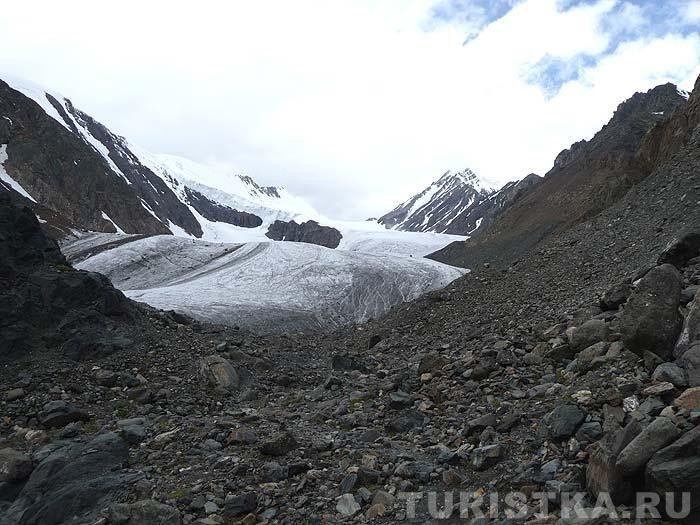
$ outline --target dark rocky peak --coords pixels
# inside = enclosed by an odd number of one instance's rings
[[[578,162],[595,162],[600,165],[607,164],[617,167],[635,155],[640,140],[652,126],[667,119],[672,113],[686,106],[686,100],[674,84],[668,83],[656,87],[644,93],[638,92],[618,106],[609,122],[589,141],[580,140],[558,154],[550,174]]]
[[[280,198],[279,189],[273,186],[261,186],[253,179],[249,176],[245,176],[239,175],[238,177],[252,189],[251,193],[254,197],[256,194],[261,195],[265,195],[271,197]]]
[[[482,229],[466,242],[453,244],[430,256],[437,260],[471,268],[486,262],[505,265],[521,258],[536,245],[553,235],[562,232],[596,216],[616,203],[629,191],[657,170],[688,143],[700,117],[698,109],[698,88],[688,99],[672,84],[665,84],[643,93],[637,93],[619,106],[611,119],[591,140],[578,142],[558,155],[553,167],[540,182],[524,193],[513,203],[486,229]]]
[[[278,241],[284,241],[301,242],[320,245],[330,248],[335,248],[339,245],[343,235],[335,228],[320,225],[318,222],[311,220],[299,224],[293,220],[289,221],[285,221],[277,220],[269,226],[266,236],[271,239]]]
[[[60,120],[60,114],[52,117],[35,101],[0,80],[0,113],[3,122],[12,124],[1,131],[7,157],[4,167],[9,176],[30,194],[37,203],[25,199],[28,205],[59,230],[66,231],[70,228],[81,228],[99,231],[116,232],[114,221],[125,231],[139,231],[145,233],[169,233],[167,227],[144,208],[139,197],[127,180],[115,174],[105,158],[90,144]]]
[[[191,206],[201,215],[210,221],[219,222],[223,222],[241,227],[250,228],[254,228],[262,225],[263,219],[254,214],[237,210],[227,206],[217,203],[201,193],[186,186],[184,191]]]
[[[480,202],[493,192],[491,188],[482,183],[476,174],[469,169],[458,172],[447,171],[437,180],[422,191],[398,206],[377,221],[389,228],[407,231],[414,231],[467,234],[469,230],[475,228],[473,223],[468,224],[457,220],[458,216],[463,216],[470,208]]]
[[[140,162],[139,158],[131,151],[124,137],[114,134],[105,126],[90,116],[76,108],[69,99],[64,99],[65,109],[70,115],[67,121],[71,121],[72,129],[89,144],[98,149],[100,144],[106,149],[110,166],[115,173],[124,178],[133,185],[140,197],[154,214],[166,225],[169,221],[182,228],[188,233],[197,237],[201,237],[203,233],[197,220],[184,203],[182,203],[163,180]],[[60,113],[62,105],[51,96],[50,101]],[[88,132],[78,130],[73,122],[77,122],[80,128]],[[90,140],[90,136],[98,141],[99,145]]]

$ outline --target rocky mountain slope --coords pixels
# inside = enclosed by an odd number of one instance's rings
[[[539,183],[510,206],[486,229],[482,229],[466,242],[453,244],[431,256],[436,260],[469,267],[485,262],[506,265],[517,259],[549,235],[562,231],[593,217],[620,199],[629,189],[642,180],[688,140],[689,130],[696,124],[697,88],[693,100],[688,101],[673,84],[665,84],[644,93],[637,93],[619,106],[610,121],[589,141],[580,141],[558,155],[552,168]]]
[[[48,337],[2,361],[0,375],[3,409],[0,421],[0,524],[87,523],[434,523],[517,523],[562,525],[616,523],[697,523],[700,515],[700,359],[700,128],[695,120],[697,89],[688,106],[647,135],[655,168],[602,211],[546,237],[506,270],[480,267],[447,287],[392,310],[387,317],[321,337],[308,334],[263,337],[140,308],[138,337],[109,356],[80,355],[84,361],[70,361]],[[0,250],[10,238],[15,274],[32,275],[38,251],[48,260],[58,256],[30,213],[8,207],[4,215],[26,226],[0,229]],[[658,518],[637,515],[635,492],[659,493]],[[0,293],[15,294],[24,287],[22,279],[4,281]],[[468,495],[471,505],[460,507],[460,493]],[[496,507],[495,516],[478,516]]]
[[[252,228],[281,219],[285,220],[312,211],[310,207],[281,188],[259,186],[251,177],[232,175],[219,167],[203,165],[171,155],[155,155],[133,146],[90,116],[76,108],[70,100],[22,81],[0,82],[0,134],[1,162],[0,191],[9,192],[15,201],[32,207],[45,224],[60,237],[72,229],[140,234],[174,233],[200,238],[215,238],[232,227]]]

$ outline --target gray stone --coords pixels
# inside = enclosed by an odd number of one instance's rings
[[[616,465],[620,470],[623,476],[630,476],[643,469],[646,464],[649,460],[656,452],[674,441],[679,436],[680,432],[673,422],[669,419],[664,417],[657,417],[633,440],[622,450],[617,459]]]
[[[689,492],[692,510],[690,515],[695,517],[700,510],[700,425],[692,430],[681,436],[678,440],[654,454],[648,463],[645,471],[646,489],[662,494],[669,492],[675,493],[677,497],[675,501],[680,501],[680,493]]]
[[[253,492],[249,492],[238,495],[227,497],[224,504],[223,517],[226,519],[232,519],[255,511],[257,507],[257,495]]]
[[[260,447],[260,451],[263,455],[272,456],[283,456],[299,447],[299,445],[294,436],[289,432],[285,432],[263,443]]]
[[[583,423],[577,432],[575,436],[577,440],[581,442],[590,443],[594,442],[600,438],[603,433],[602,427],[600,423],[595,421],[593,422],[589,422]]]
[[[556,407],[551,413],[546,416],[545,421],[553,438],[556,439],[565,439],[575,434],[579,427],[586,417],[586,413],[576,405],[568,404]]]
[[[81,516],[82,523],[97,523],[100,510],[112,503],[115,494],[120,493],[131,484],[141,479],[143,474],[122,469],[128,462],[128,445],[115,433],[110,432],[97,435],[91,440],[84,443],[73,441],[58,442],[47,446],[45,451],[36,452],[39,462],[30,475],[20,493],[3,517],[10,523],[42,524],[71,522],[75,516]]]
[[[677,387],[683,387],[688,385],[687,374],[681,367],[674,363],[667,362],[659,365],[654,371],[652,375],[652,379],[657,382],[668,382]]]
[[[476,470],[484,470],[492,466],[500,461],[502,457],[502,449],[500,445],[496,444],[478,448],[473,451],[472,458],[472,464]]]
[[[609,334],[609,330],[607,324],[601,320],[589,320],[579,327],[575,328],[571,333],[570,340],[570,345],[574,352],[579,352],[597,343],[607,341]]]
[[[344,494],[339,497],[337,501],[336,508],[337,512],[346,517],[354,516],[356,514],[361,510],[361,506],[357,502],[352,494]]]
[[[399,409],[407,408],[413,405],[413,397],[409,394],[405,392],[398,390],[400,391],[391,392],[389,395],[389,406],[394,409],[401,410]]]
[[[684,321],[682,330],[679,337],[674,350],[674,354],[677,358],[681,358],[693,345],[700,344],[700,294],[696,294],[694,300],[690,303],[688,313]]]
[[[601,297],[600,304],[601,308],[606,311],[616,310],[627,301],[632,292],[632,288],[630,284],[626,282],[623,282],[612,287]]]
[[[29,477],[33,469],[32,461],[28,456],[20,452],[10,448],[0,449],[0,482],[19,482],[24,480]]]
[[[399,415],[389,421],[386,426],[387,429],[392,432],[406,432],[423,427],[425,423],[425,416],[419,411],[411,409],[407,409],[402,411]]]
[[[682,326],[682,320],[678,311],[682,279],[677,269],[670,265],[666,264],[652,269],[643,277],[630,297],[620,319],[620,329],[625,348],[641,356],[647,351],[655,353],[665,360],[671,357]]]
[[[683,357],[678,361],[687,373],[688,383],[690,387],[700,386],[700,343],[699,343],[692,346],[689,350],[685,352]]]
[[[42,425],[49,428],[62,427],[72,422],[79,421],[88,421],[91,417],[85,412],[78,409],[66,401],[60,400],[47,402],[37,416]]]
[[[341,493],[347,493],[351,492],[354,488],[357,482],[358,477],[356,473],[348,473],[341,482],[339,488]]]
[[[202,377],[213,387],[220,390],[232,390],[240,388],[243,381],[241,376],[236,368],[226,359],[218,355],[211,355],[201,359],[199,372]]]
[[[691,259],[700,255],[700,230],[686,229],[675,236],[663,250],[658,259],[658,264],[670,264],[681,270]]]
[[[116,504],[111,506],[109,510],[109,523],[116,525],[179,525],[183,522],[180,513],[176,508],[162,504],[153,500],[144,500],[131,504]]]

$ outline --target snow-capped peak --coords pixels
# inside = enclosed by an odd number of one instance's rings
[[[406,201],[387,214],[380,218],[378,222],[391,229],[427,232],[427,231],[444,232],[449,226],[452,220],[471,206],[487,197],[494,190],[485,185],[473,171],[468,168],[458,172],[447,171],[437,180],[421,192]]]

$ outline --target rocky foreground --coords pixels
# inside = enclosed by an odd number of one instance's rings
[[[675,509],[681,509],[681,491],[692,495],[684,521],[697,524],[700,508],[700,256],[696,186],[665,227],[646,234],[649,223],[629,221],[614,233],[615,238],[646,238],[614,253],[610,228],[586,226],[544,246],[530,258],[504,272],[484,268],[419,301],[395,309],[388,318],[324,337],[295,334],[264,338],[132,304],[100,275],[72,270],[30,212],[0,201],[1,416],[0,425],[0,524],[355,523],[444,523],[432,507],[429,491],[438,491],[437,507],[444,510],[445,491],[454,492],[452,522],[557,524],[632,523],[636,492],[675,493]],[[488,513],[488,502],[460,509],[460,491],[474,497],[521,492],[510,507],[502,503],[494,519],[475,517],[476,508]],[[567,516],[570,493],[587,494],[578,506],[599,511]],[[548,492],[544,516],[540,492]],[[508,519],[505,508],[520,514]]]

